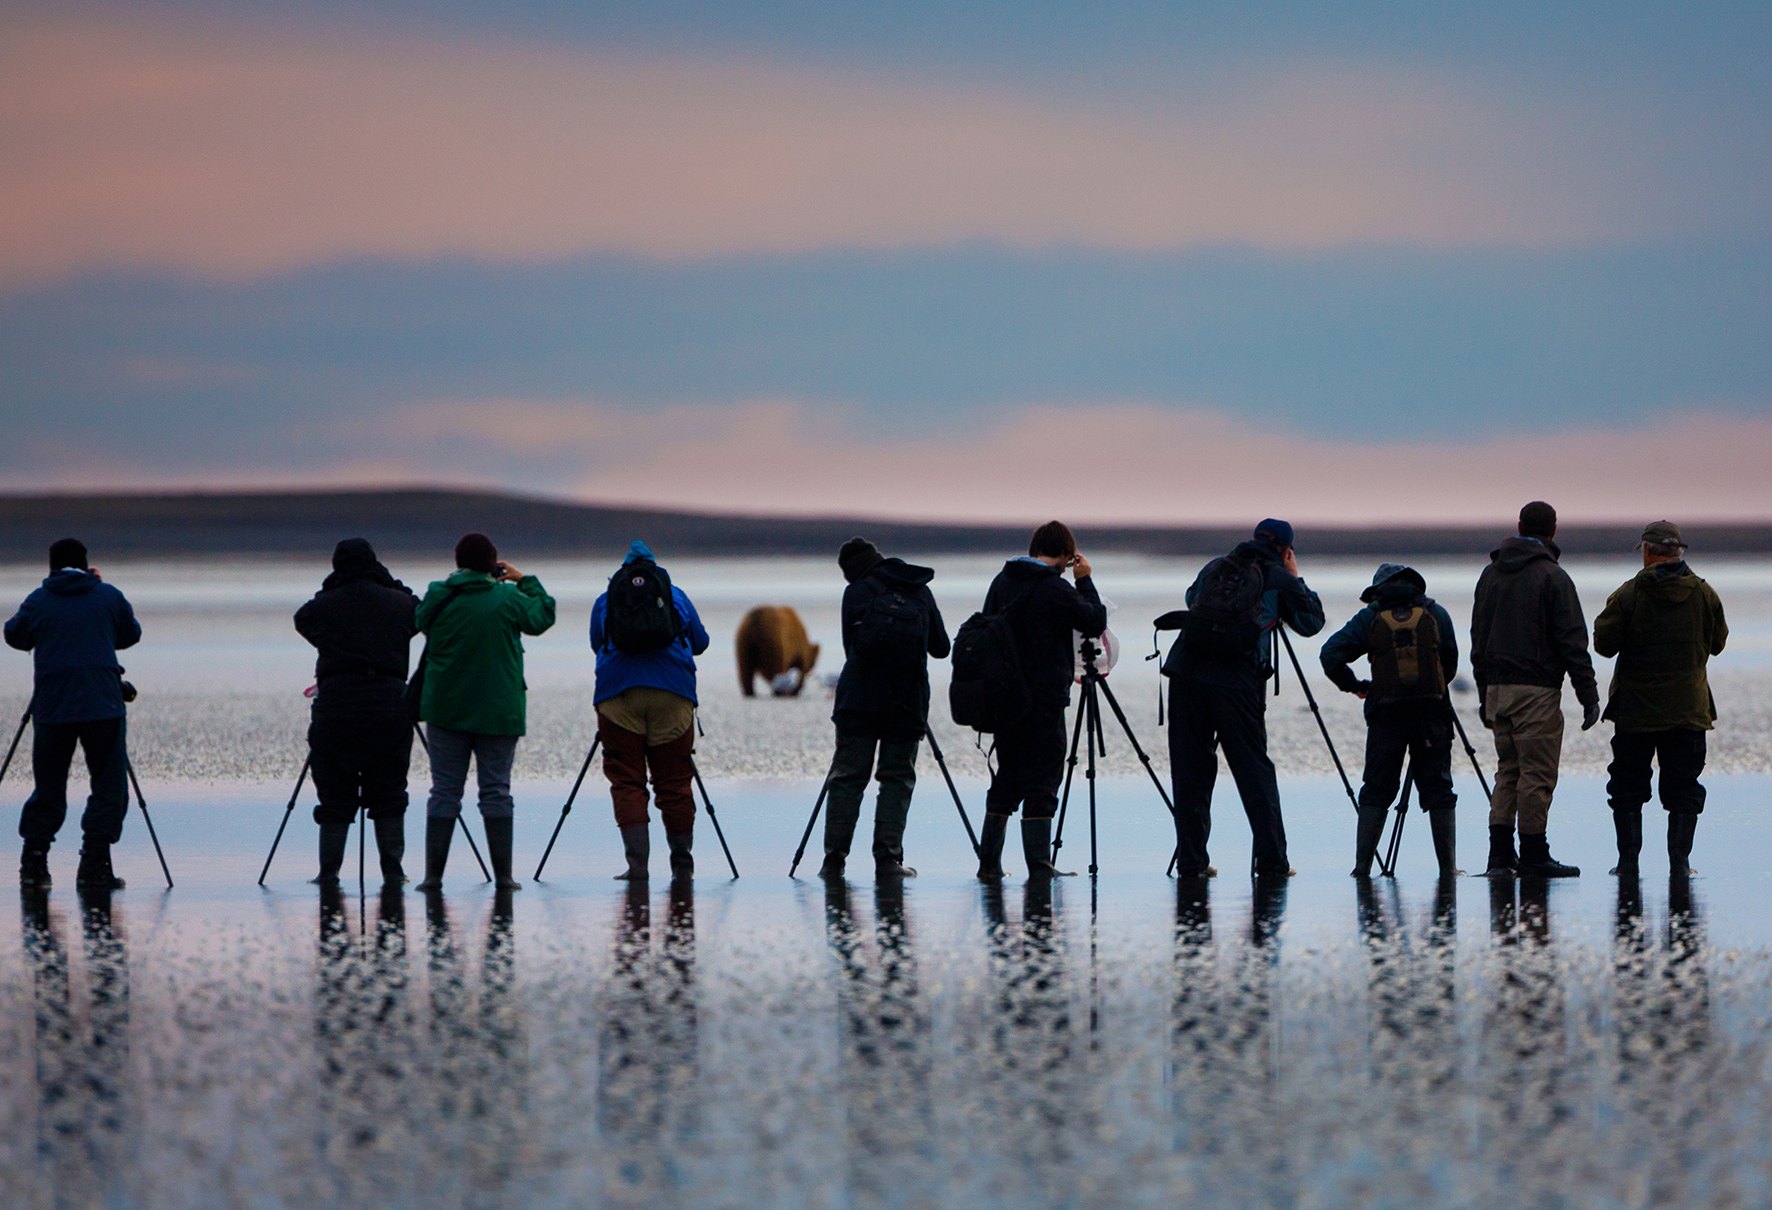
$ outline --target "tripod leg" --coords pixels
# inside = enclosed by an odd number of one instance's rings
[[[360,898],[364,895],[365,875],[366,834],[368,827],[367,807],[360,809],[358,817],[359,845],[359,888]]]
[[[577,795],[600,744],[600,733],[594,739],[567,800],[535,872],[534,879],[540,882],[542,870],[550,856],[566,819],[572,808]]]
[[[1089,872],[1092,878],[1098,874],[1096,771],[1097,737],[1100,733],[1099,704],[1092,684],[1086,678],[1084,695],[1090,717],[1086,775],[1088,781],[1089,801],[1089,818],[1091,853]]]
[[[492,881],[492,876],[482,857],[464,817],[458,813],[456,819],[482,871],[484,880],[488,882]]]
[[[1396,864],[1400,850],[1401,836],[1408,812],[1408,804],[1413,778],[1413,763],[1412,761],[1404,777],[1396,809],[1397,815],[1387,849],[1387,858],[1380,862],[1382,876],[1394,878]]]
[[[827,772],[827,775],[816,798],[814,807],[803,835],[790,866],[789,877],[793,878],[801,861],[828,792],[832,772]]]
[[[1455,709],[1448,704],[1448,708],[1460,739],[1474,770],[1485,793],[1486,799],[1492,800],[1492,790],[1478,760],[1477,752],[1471,742]]]
[[[1116,718],[1168,810],[1173,817],[1175,813],[1175,808],[1167,790],[1156,773],[1149,757],[1143,749],[1110,687],[1103,678],[1099,686],[1101,694],[1105,696]]]
[[[1283,624],[1275,630],[1283,641],[1308,703],[1327,746],[1350,802],[1358,813],[1358,800],[1323,719],[1321,711],[1309,685]],[[1278,677],[1276,677],[1276,693],[1278,686]]]
[[[1052,847],[1053,859],[1056,865],[1056,856],[1062,846],[1063,833],[1068,810],[1068,801],[1078,760],[1078,754],[1086,712],[1083,702],[1079,700],[1076,719],[1069,751],[1066,775]]]
[[[173,888],[174,884],[156,833],[131,762],[125,757],[127,774],[133,788],[147,827],[169,890]]]
[[[312,757],[310,752],[301,769],[295,788],[287,805],[285,813],[258,879],[258,885],[262,887],[271,864],[310,769]]]
[[[926,725],[924,733],[929,743],[931,751],[937,761],[954,801],[976,856],[980,853],[977,839],[942,753],[932,732]],[[805,842],[803,837],[802,848]]]
[[[713,825],[734,879],[740,877],[737,870],[713,806],[698,769],[691,758],[691,767],[695,782],[701,793],[710,821]]]
[[[34,705],[34,698],[27,705],[3,762],[0,766],[0,780],[3,780],[17,751],[25,729],[31,719]]]

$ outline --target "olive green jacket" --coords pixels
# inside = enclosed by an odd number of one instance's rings
[[[535,576],[525,576],[515,584],[501,583],[484,573],[461,569],[442,582],[432,582],[417,610],[416,625],[427,637],[427,664],[420,710],[421,720],[446,728],[492,735],[523,735],[526,728],[526,688],[521,634],[541,635],[555,623],[556,605]],[[443,606],[451,589],[463,589]]]
[[[1593,627],[1593,649],[1602,656],[1617,656],[1604,718],[1614,721],[1619,732],[1711,729],[1717,714],[1705,671],[1709,657],[1723,652],[1728,632],[1722,605],[1714,590],[1680,562],[1648,567],[1612,594]]]

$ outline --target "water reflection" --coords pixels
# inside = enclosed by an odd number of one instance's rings
[[[1425,1100],[1455,1080],[1457,1069],[1456,1002],[1456,878],[1440,878],[1436,883],[1429,924],[1419,946],[1409,932],[1401,892],[1394,879],[1359,880],[1356,885],[1356,905],[1361,935],[1368,961],[1369,1048],[1374,1079],[1395,1083],[1407,1101],[1398,1109],[1407,1121],[1434,1113]]]

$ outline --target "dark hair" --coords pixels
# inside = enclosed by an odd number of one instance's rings
[[[874,567],[883,562],[883,557],[875,545],[858,536],[850,539],[840,548],[838,556],[839,566],[847,582],[854,583]]]
[[[72,567],[84,570],[89,569],[88,552],[83,543],[73,538],[64,538],[52,544],[48,551],[49,569],[53,571],[61,568]]]
[[[1553,506],[1543,501],[1534,501],[1522,507],[1519,514],[1518,531],[1521,536],[1548,538],[1555,534],[1557,526],[1557,514]]]
[[[1036,529],[1031,538],[1028,552],[1030,556],[1043,557],[1072,558],[1077,554],[1077,544],[1071,530],[1062,522],[1053,519]]]
[[[497,550],[490,538],[481,533],[468,533],[456,544],[455,553],[457,567],[482,572],[489,575],[494,574],[498,558]]]

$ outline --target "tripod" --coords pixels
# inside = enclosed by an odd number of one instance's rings
[[[1105,697],[1118,722],[1173,818],[1175,808],[1103,674],[1095,666],[1100,650],[1092,639],[1085,638],[1080,645],[1085,671],[1069,755],[1067,772],[1052,848],[1054,866],[1061,846],[1069,796],[1078,760],[1078,750],[1087,732],[1086,778],[1088,785],[1091,854],[1089,872],[1093,878],[1098,872],[1096,773],[1098,753],[1105,755],[1105,735],[1100,712],[1100,699]]]
[[[1398,814],[1388,846],[1388,858],[1379,860],[1381,873],[1388,877],[1394,877],[1395,868],[1413,775],[1414,764],[1412,760],[1401,789],[1401,795],[1397,809]],[[1477,758],[1477,754],[1467,735],[1455,708],[1448,701],[1447,706],[1458,736],[1485,793],[1486,799],[1492,800],[1492,791]]]

